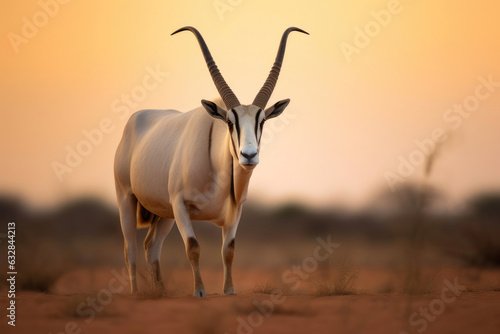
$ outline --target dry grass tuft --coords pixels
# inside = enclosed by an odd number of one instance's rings
[[[312,281],[316,289],[315,294],[318,296],[329,296],[350,295],[358,293],[353,287],[354,282],[358,278],[359,272],[352,268],[352,260],[353,256],[344,256],[340,261],[336,275],[331,280],[319,281]]]
[[[152,300],[177,296],[179,296],[179,289],[174,282],[169,280],[166,284],[161,286],[157,286],[151,279],[149,275],[142,271],[137,274],[141,277],[141,281],[147,282],[147,286],[145,290],[140,290],[135,296],[140,300]]]
[[[415,269],[407,274],[403,291],[410,295],[417,296],[421,295],[430,294],[434,292],[433,288],[432,288],[435,277],[435,275],[425,275],[422,273],[420,268]]]
[[[267,294],[270,295],[274,293],[274,292],[279,289],[271,283],[269,279],[266,283],[258,283],[252,291],[252,292],[257,293]]]

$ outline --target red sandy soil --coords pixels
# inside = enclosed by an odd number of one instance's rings
[[[112,269],[78,270],[61,277],[49,293],[23,292],[16,293],[16,327],[7,325],[6,306],[8,302],[6,290],[1,291],[0,300],[2,312],[0,333],[222,333],[315,333],[441,333],[500,333],[500,271],[483,271],[459,269],[427,270],[432,280],[431,293],[411,297],[399,292],[404,274],[395,270],[367,269],[360,270],[354,285],[355,294],[334,296],[315,296],[313,281],[323,279],[320,275],[312,280],[303,281],[298,289],[290,289],[294,285],[282,283],[281,275],[287,268],[270,272],[263,269],[235,271],[234,279],[238,293],[235,297],[221,295],[222,275],[219,270],[202,270],[208,295],[205,299],[188,296],[191,292],[192,277],[189,270],[181,269],[164,274],[167,290],[167,295],[157,299],[153,293],[141,293],[137,296],[128,295],[128,286],[113,278]],[[461,290],[453,294],[446,282],[459,284]],[[99,298],[103,302],[92,309],[88,301]],[[109,293],[111,281],[111,289],[124,290],[113,294]],[[142,278],[140,284],[144,292],[145,283]]]

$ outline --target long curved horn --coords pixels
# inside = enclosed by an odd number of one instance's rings
[[[295,27],[289,27],[284,33],[282,37],[276,58],[272,68],[263,86],[253,101],[253,105],[260,107],[263,110],[269,100],[278,79],[286,47],[286,44],[288,36],[292,31],[296,31],[304,33],[310,35],[305,31]]]
[[[196,37],[200,46],[207,65],[212,78],[218,91],[228,110],[240,105],[241,105],[236,96],[230,88],[222,76],[217,66],[214,61],[208,48],[203,38],[196,28],[190,26],[186,26],[175,31],[170,35],[173,35],[179,32],[188,30],[192,32]]]

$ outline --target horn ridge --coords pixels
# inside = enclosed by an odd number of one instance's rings
[[[237,106],[241,105],[236,96],[231,89],[224,79],[217,66],[203,38],[196,28],[190,26],[186,26],[177,30],[170,35],[176,34],[182,31],[191,31],[196,37],[201,49],[209,71],[213,81],[219,93],[227,108],[231,109]]]
[[[284,56],[285,52],[287,39],[289,34],[294,31],[297,31],[309,35],[306,31],[295,27],[289,27],[283,34],[274,63],[270,72],[264,84],[253,101],[253,105],[255,105],[263,109],[264,109],[266,105],[269,100],[278,79]]]

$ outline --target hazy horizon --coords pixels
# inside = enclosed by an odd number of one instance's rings
[[[217,95],[195,38],[189,34],[169,35],[184,25],[193,25],[202,33],[222,74],[242,103],[251,103],[272,65],[281,35],[288,26],[298,26],[311,35],[290,34],[281,74],[269,104],[290,97],[291,103],[283,115],[266,123],[260,164],[255,171],[250,184],[249,199],[277,204],[290,199],[318,206],[364,207],[380,192],[390,190],[390,176],[396,189],[410,182],[421,183],[424,179],[424,162],[433,145],[429,141],[434,137],[447,136],[439,150],[426,183],[443,191],[452,207],[481,191],[500,191],[500,52],[498,12],[500,5],[495,3],[436,3],[417,1],[369,1],[362,4],[337,1],[314,3],[244,1],[222,12],[214,7],[214,2],[185,1],[181,3],[160,1],[88,3],[72,2],[48,8],[33,0],[9,4],[1,13],[3,42],[0,102],[3,120],[0,126],[0,192],[18,195],[37,205],[52,205],[66,199],[92,194],[114,202],[113,155],[129,114],[143,108],[190,110],[200,106],[200,99],[214,99]],[[68,165],[68,153],[79,149],[89,153],[73,160],[74,167]],[[54,164],[64,165],[73,171],[57,175]]]

